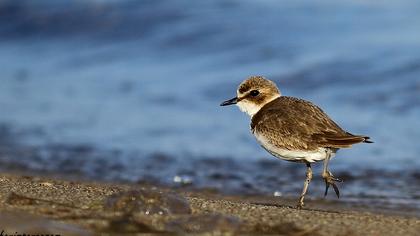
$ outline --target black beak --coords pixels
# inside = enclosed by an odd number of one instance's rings
[[[223,102],[219,105],[221,106],[224,106],[236,104],[238,100],[237,97],[235,97],[231,99]]]

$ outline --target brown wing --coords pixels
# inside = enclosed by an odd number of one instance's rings
[[[314,150],[320,147],[342,148],[349,147],[353,144],[363,142],[370,142],[366,136],[353,135],[343,130],[317,106],[307,101],[291,97],[282,96],[271,102],[262,108],[252,119],[251,124],[251,128],[253,132],[262,133],[269,136],[269,140],[277,140],[273,144],[279,147],[292,150],[296,149],[303,150]]]

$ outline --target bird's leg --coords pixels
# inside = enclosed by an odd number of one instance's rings
[[[303,189],[300,197],[299,200],[297,207],[300,209],[304,206],[304,198],[306,194],[309,184],[312,178],[312,171],[310,163],[306,163],[307,169],[306,174],[306,178],[305,180]]]
[[[339,179],[334,177],[330,171],[328,169],[328,165],[331,158],[331,151],[327,151],[327,156],[324,161],[323,168],[322,176],[325,182],[326,186],[324,197],[327,195],[330,184],[332,186],[338,198],[339,198],[340,195],[339,190],[335,182],[341,182],[343,181]]]

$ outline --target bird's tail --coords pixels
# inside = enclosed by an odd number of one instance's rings
[[[370,140],[370,137],[363,135],[354,135],[350,133],[347,132],[346,135],[338,135],[340,136],[334,135],[324,135],[322,143],[325,145],[329,147],[342,148],[348,148],[352,146],[353,144],[362,143],[372,143],[374,142]]]
[[[355,135],[348,132],[346,132],[347,134],[360,140],[359,142],[368,143],[373,143],[375,142],[371,141],[369,136],[361,135]]]
[[[364,141],[362,142],[367,143],[375,143],[373,141],[369,140],[371,138],[367,136],[362,137],[364,138]]]

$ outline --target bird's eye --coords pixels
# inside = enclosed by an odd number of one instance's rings
[[[259,95],[259,91],[257,90],[252,90],[250,93],[250,95],[254,97]]]

